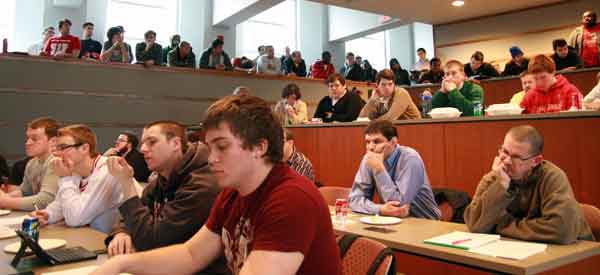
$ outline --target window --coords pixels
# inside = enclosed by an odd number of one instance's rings
[[[144,41],[144,35],[147,30],[154,30],[157,34],[157,42],[165,47],[170,44],[169,37],[178,32],[178,19],[179,0],[110,0],[108,7],[107,20],[107,31],[110,27],[119,26],[123,26],[125,30],[125,40],[133,49],[137,43]]]
[[[383,69],[387,67],[386,49],[386,45],[385,32],[381,32],[377,33],[352,40],[346,42],[345,44],[346,52],[351,52],[355,54],[355,56],[361,56],[363,60],[368,60],[371,65],[374,69],[378,71]]]
[[[0,3],[0,42],[5,38],[9,40],[9,45],[14,44],[13,37],[14,39],[14,23],[15,17],[14,19],[15,0],[2,0]]]
[[[275,50],[275,55],[280,56],[284,54],[284,47],[289,46],[292,51],[296,49],[297,40],[296,39],[296,1],[292,0],[287,0],[265,11],[242,23],[237,26],[237,57],[245,56],[251,59],[255,58],[258,54],[257,49],[259,45],[273,45]]]

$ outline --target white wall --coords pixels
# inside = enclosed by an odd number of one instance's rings
[[[387,35],[389,46],[389,58],[387,59],[397,58],[403,69],[409,69],[414,63],[414,51],[416,50],[414,47],[412,30],[411,25],[407,25],[389,30]],[[387,67],[389,65],[389,60],[388,61]]]
[[[474,51],[479,50],[483,51],[486,61],[500,60],[504,61],[510,58],[508,50],[512,45],[519,45],[527,56],[552,53],[552,40],[558,38],[567,38],[573,27],[559,28],[563,26],[578,24],[581,20],[581,14],[586,10],[594,10],[600,13],[600,0],[577,0],[547,7],[468,21],[460,23],[443,25],[434,27],[436,49],[438,56],[445,60],[452,58],[467,62]],[[468,43],[464,43],[481,39],[495,39],[489,41]],[[444,46],[452,43],[463,43],[462,45]],[[536,31],[557,28],[542,33]]]
[[[88,0],[86,6],[86,19],[85,21],[94,23],[94,30],[93,39],[100,41],[107,41],[106,32],[107,32],[106,25],[107,20],[108,0]]]
[[[426,50],[428,58],[431,59],[435,55],[434,40],[433,26],[429,24],[420,23],[416,22],[411,24],[412,28],[414,49],[413,48],[413,52],[420,48],[424,48]],[[418,57],[415,52],[413,60],[414,62],[418,61]]]
[[[15,7],[15,21],[14,25],[15,29],[14,36],[14,43],[9,43],[10,51],[26,51],[29,46],[41,40],[42,38],[42,32],[44,28],[44,12],[45,2],[42,0],[17,0]],[[55,26],[55,23],[50,25]]]
[[[321,57],[323,50],[328,45],[327,32],[327,6],[319,3],[302,0],[297,0],[297,21],[298,33],[297,37],[298,45],[298,50],[300,50],[305,61],[308,66]]]
[[[380,21],[381,15],[333,6],[329,6],[328,14],[329,16],[329,40],[333,41],[345,38],[354,34],[368,30],[380,25]]]
[[[66,18],[72,21],[72,26],[71,33],[77,36],[81,36],[82,32],[82,25],[86,19],[86,10],[87,0],[81,0],[81,6],[76,8],[72,8],[58,7],[54,6],[53,0],[45,0],[44,17],[43,18],[44,25],[48,26],[52,25],[58,28],[58,22]]]

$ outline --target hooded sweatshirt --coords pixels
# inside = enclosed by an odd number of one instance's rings
[[[539,113],[556,112],[569,110],[573,104],[577,107],[581,108],[580,99],[582,95],[580,91],[564,77],[561,75],[556,75],[556,82],[546,91],[536,88],[527,93],[523,99],[520,105],[524,109],[524,113],[534,114]],[[573,102],[574,96],[576,100]]]
[[[118,209],[124,221],[115,227],[105,242],[108,245],[116,233],[123,232],[130,234],[136,251],[143,251],[179,243],[183,243],[191,238],[204,224],[209,215],[213,202],[220,191],[216,179],[209,169],[208,162],[208,147],[202,143],[197,143],[190,146],[179,164],[176,165],[168,180],[160,175],[151,176],[149,184],[145,187],[141,198],[136,196],[125,201]],[[217,261],[205,271],[220,273],[224,271],[225,266],[223,261]]]

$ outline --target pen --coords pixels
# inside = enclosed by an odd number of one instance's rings
[[[470,241],[473,239],[469,238],[467,239],[457,240],[452,242],[452,245],[456,245],[461,243]]]

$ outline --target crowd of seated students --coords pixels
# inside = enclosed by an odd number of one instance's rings
[[[58,23],[59,36],[55,36],[55,29],[51,25],[43,31],[43,40],[32,45],[27,52],[31,55],[40,55],[51,56],[56,59],[79,58],[83,60],[120,63],[136,63],[148,65],[241,71],[251,73],[325,79],[337,70],[331,62],[331,53],[326,51],[322,53],[322,58],[309,65],[304,60],[300,51],[291,51],[289,47],[285,47],[285,54],[278,58],[272,45],[263,45],[258,47],[258,55],[254,60],[244,56],[231,58],[224,50],[224,42],[222,37],[215,39],[209,48],[203,51],[198,64],[190,43],[182,39],[180,35],[173,35],[170,39],[171,44],[164,48],[156,42],[156,33],[150,29],[144,35],[144,41],[135,45],[135,56],[130,45],[124,41],[124,26],[109,27],[104,45],[92,39],[95,24],[89,22],[83,23],[83,34],[81,40],[71,34],[71,21],[64,19]],[[557,39],[552,42],[554,53],[552,57],[559,72],[581,68],[600,67],[599,53],[600,43],[600,24],[597,24],[597,16],[595,12],[587,11],[582,15],[582,26],[576,28],[567,39]],[[504,76],[517,76],[528,69],[529,60],[519,46],[514,46],[509,49],[511,58],[502,71],[485,61],[483,51],[474,51],[469,62],[464,65],[465,74],[471,80],[478,80]],[[419,48],[416,52],[419,59],[409,70],[403,68],[395,57],[390,60],[389,65],[396,75],[396,84],[409,86],[413,83],[432,83],[437,84],[442,82],[443,74],[441,68],[443,61],[436,57],[428,59],[425,48]],[[373,68],[368,60],[363,59],[348,51],[344,64],[338,71],[346,80],[370,82],[374,84],[376,73],[383,68]]]
[[[237,94],[219,100],[208,108],[203,125],[206,142],[188,142],[185,127],[174,121],[153,121],[144,127],[138,151],[137,137],[131,132],[120,132],[114,146],[102,155],[98,153],[96,135],[88,126],[79,124],[61,127],[52,118],[38,118],[26,125],[26,153],[32,158],[27,164],[23,181],[6,192],[0,192],[0,208],[30,211],[43,225],[61,222],[73,227],[86,225],[108,234],[105,243],[111,259],[98,268],[95,274],[117,274],[121,272],[187,273],[200,271],[211,274],[239,274],[250,269],[261,273],[340,274],[339,255],[329,211],[315,184],[315,175],[310,160],[295,147],[293,132],[283,127],[280,111],[274,110],[264,99],[241,93]],[[532,126],[517,126],[508,131],[489,172],[482,177],[472,202],[465,211],[465,222],[472,232],[495,233],[517,239],[569,245],[578,240],[595,240],[574,196],[566,175],[560,168],[543,158],[543,136]],[[387,68],[377,74],[378,94],[372,97],[361,113],[362,102],[356,105],[352,101],[358,96],[344,89],[345,79],[337,73],[328,78],[332,96],[324,101],[349,101],[343,105],[357,116],[366,115],[374,119],[365,129],[365,153],[361,160],[348,198],[350,208],[357,213],[439,220],[442,214],[435,200],[423,161],[416,150],[403,145],[391,120],[404,116],[419,116],[405,90],[396,86],[393,71]],[[460,62],[451,62],[444,67],[447,74],[444,96],[453,97],[476,92],[455,82],[466,79]],[[546,67],[553,61],[547,56],[537,56],[531,59],[530,74],[548,74],[550,80],[554,77]],[[282,104],[294,105],[301,97],[297,86],[290,84],[283,89]],[[322,117],[333,120],[345,119],[333,108]],[[140,153],[149,176],[138,173]],[[159,264],[168,259],[173,265]],[[380,202],[373,201],[375,193]],[[381,118],[391,114],[391,119]]]

